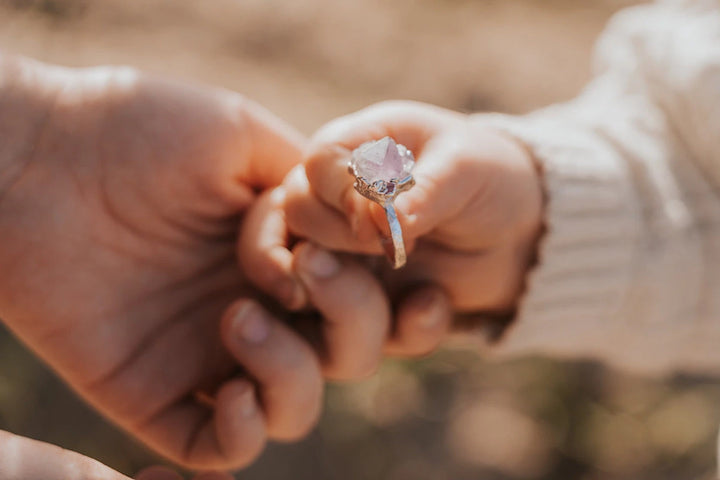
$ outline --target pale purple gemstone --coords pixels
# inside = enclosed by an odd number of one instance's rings
[[[404,146],[398,145],[391,137],[386,137],[380,140],[365,143],[355,150],[352,157],[352,165],[357,175],[364,178],[368,183],[372,184],[379,180],[386,182],[397,182],[409,176],[414,164],[413,156]]]

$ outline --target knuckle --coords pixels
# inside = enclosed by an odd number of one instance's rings
[[[341,159],[347,158],[348,154],[347,150],[338,144],[339,135],[332,135],[326,134],[325,137],[316,138],[313,142],[310,155],[307,158],[305,165],[305,170],[307,177],[312,184],[322,181],[328,170],[328,166]]]
[[[282,208],[293,202],[306,197],[310,192],[310,184],[307,175],[307,166],[298,166],[290,171],[285,179],[281,188],[273,199],[274,206]]]

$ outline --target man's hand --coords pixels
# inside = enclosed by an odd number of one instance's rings
[[[237,266],[236,237],[243,213],[254,200],[256,190],[277,184],[299,160],[303,137],[256,104],[237,94],[144,76],[129,68],[64,69],[16,60],[6,76],[0,75],[1,99],[12,100],[0,114],[0,315],[12,330],[99,410],[160,452],[186,466],[204,469],[234,468],[247,464],[260,452],[266,439],[294,439],[306,433],[318,416],[322,393],[322,376],[315,353],[301,336],[247,297],[257,297]]]

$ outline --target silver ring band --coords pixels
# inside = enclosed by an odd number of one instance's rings
[[[386,253],[394,269],[398,269],[402,267],[406,264],[407,256],[402,231],[392,200],[387,200],[383,205],[389,225],[391,236],[382,239],[382,243]]]

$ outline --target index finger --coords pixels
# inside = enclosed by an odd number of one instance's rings
[[[381,252],[379,233],[368,210],[369,201],[354,191],[353,184],[355,180],[347,171],[348,161],[354,148],[367,141],[389,136],[407,147],[419,157],[427,142],[441,130],[456,122],[462,122],[463,115],[441,108],[415,102],[396,102],[378,104],[328,123],[314,136],[310,143],[305,161],[305,168],[309,189],[288,188],[286,207],[287,220],[294,233],[330,248],[356,252]],[[318,233],[307,220],[314,217],[316,225],[324,223],[319,218],[324,208],[326,217],[336,217],[339,212],[347,219],[341,231]]]
[[[460,121],[463,116],[455,112],[430,105],[414,102],[399,102],[395,101],[377,104],[360,111],[335,120],[324,126],[311,140],[305,160],[307,176],[313,192],[325,203],[346,214],[349,198],[361,199],[360,195],[348,195],[352,192],[353,178],[347,172],[347,166],[352,150],[367,141],[389,136],[412,151],[416,157],[420,155],[428,140],[451,123]]]

